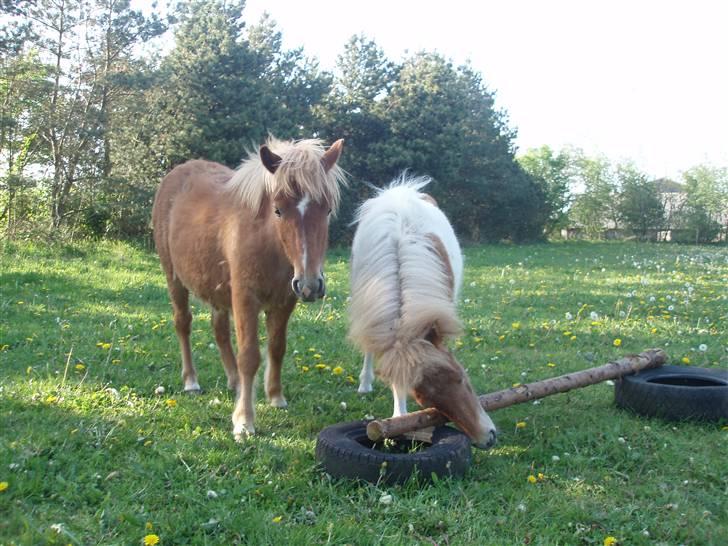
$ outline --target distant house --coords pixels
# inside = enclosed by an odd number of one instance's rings
[[[649,238],[655,241],[690,241],[694,235],[683,227],[680,216],[688,196],[684,185],[667,178],[660,178],[651,182],[655,186],[664,210],[664,222],[660,229],[654,229],[649,232]],[[602,221],[598,237],[602,239],[623,239],[632,236],[631,231],[624,229],[618,219],[604,217]],[[561,229],[561,237],[565,239],[581,239],[596,235],[587,233],[584,226],[572,222],[568,227]],[[715,240],[724,241],[728,236],[728,203],[722,213],[713,216],[714,220],[721,224],[723,228]],[[579,198],[577,194],[575,201]]]
[[[662,230],[656,230],[655,237],[656,241],[671,241],[673,238],[673,230],[676,229],[679,223],[679,213],[682,206],[687,198],[687,194],[683,185],[667,178],[660,178],[652,182],[656,188],[663,206],[665,214],[665,223]]]

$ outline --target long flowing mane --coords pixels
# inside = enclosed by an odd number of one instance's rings
[[[295,141],[282,141],[270,136],[266,143],[270,150],[282,158],[281,162],[275,174],[270,173],[263,164],[257,152],[249,152],[248,157],[239,167],[227,183],[228,191],[237,194],[244,204],[257,211],[266,197],[281,193],[290,196],[299,192],[309,196],[316,202],[327,202],[334,213],[338,208],[340,200],[340,185],[345,183],[345,172],[336,164],[326,173],[321,161],[325,151],[321,139],[307,139]]]
[[[349,338],[364,351],[374,353],[380,362],[378,368],[381,378],[411,386],[419,374],[418,367],[438,357],[431,344],[425,342],[424,336],[433,325],[444,338],[458,335],[460,327],[449,271],[433,241],[432,235],[442,236],[433,231],[433,217],[448,223],[441,211],[423,200],[419,190],[430,181],[426,178],[408,178],[403,176],[376,197],[365,202],[357,212],[356,220],[358,227],[353,247]]]

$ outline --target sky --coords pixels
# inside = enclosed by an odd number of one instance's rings
[[[254,24],[266,10],[279,25],[286,49],[302,47],[307,55],[318,59],[322,68],[331,70],[349,38],[358,33],[374,40],[391,60],[398,61],[419,50],[435,51],[459,64],[469,61],[496,97],[496,107],[507,111],[511,127],[517,128],[519,153],[546,144],[557,150],[569,145],[581,148],[589,155],[601,154],[613,161],[633,160],[649,176],[679,178],[681,172],[701,163],[728,167],[728,1],[724,0],[601,0],[514,0],[497,2],[482,0],[362,0],[247,0],[244,19]]]

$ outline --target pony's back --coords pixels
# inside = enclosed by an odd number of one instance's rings
[[[430,181],[426,178],[408,178],[404,175],[375,197],[365,202],[358,211],[356,217],[357,227],[352,250],[350,324],[350,338],[364,352],[371,353],[378,357],[397,348],[415,348],[418,340],[434,325],[443,337],[456,336],[460,327],[456,311],[456,300],[462,277],[463,264],[460,248],[453,230],[444,214],[421,189]]]

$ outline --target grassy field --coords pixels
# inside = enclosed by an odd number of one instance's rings
[[[367,397],[355,393],[361,357],[346,343],[347,253],[331,251],[327,268],[330,295],[324,302],[298,307],[292,320],[283,380],[290,408],[286,411],[266,407],[260,382],[256,437],[238,445],[231,439],[232,402],[210,328],[208,310],[196,301],[192,342],[204,394],[190,397],[181,392],[179,355],[163,279],[155,254],[126,244],[104,243],[59,247],[3,243],[0,259],[0,544],[144,544],[269,544],[431,544],[448,545],[571,544],[656,544],[725,544],[728,536],[728,424],[669,423],[628,414],[613,406],[613,387],[605,383],[492,413],[500,432],[498,446],[488,452],[476,451],[467,479],[389,487],[333,481],[316,467],[313,452],[318,431],[334,423],[391,414],[391,394],[379,383]],[[728,248],[666,245],[572,243],[530,246],[486,246],[467,249],[461,309],[465,330],[452,345],[479,392],[488,392],[596,365],[651,347],[664,347],[674,363],[712,367],[728,367]]]

